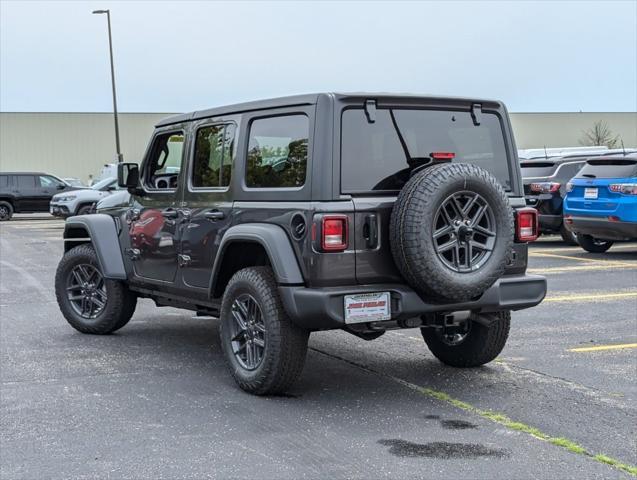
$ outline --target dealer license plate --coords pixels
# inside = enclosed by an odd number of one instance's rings
[[[598,197],[598,189],[596,188],[585,188],[584,194],[584,198],[587,199],[597,199]]]
[[[366,294],[348,295],[344,297],[345,322],[349,324],[354,323],[389,320],[391,318],[390,299],[390,292],[376,292]]]

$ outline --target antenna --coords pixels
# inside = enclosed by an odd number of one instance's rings
[[[549,160],[548,159],[548,156],[546,146],[545,144],[544,147],[545,159]]]
[[[624,156],[626,156],[625,146],[624,145],[623,138],[620,139],[623,153]]]

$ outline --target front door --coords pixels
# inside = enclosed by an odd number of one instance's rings
[[[141,193],[133,198],[133,206],[127,213],[126,221],[130,238],[130,247],[125,252],[133,262],[135,275],[140,279],[161,282],[174,283],[178,266],[178,240],[185,217],[180,207],[182,193],[180,179],[185,136],[182,129],[156,132],[140,172]]]
[[[198,126],[194,133],[194,146],[188,174],[187,188],[184,192],[183,206],[189,214],[189,219],[184,224],[180,241],[180,258],[182,266],[182,276],[185,287],[209,289],[214,262],[223,233],[230,227],[232,206],[230,183],[235,142],[234,137],[236,129],[234,123],[212,123]]]
[[[67,186],[59,180],[47,175],[41,175],[36,178],[37,198],[37,207],[38,211],[49,211],[49,206],[51,199],[55,194],[65,190]]]

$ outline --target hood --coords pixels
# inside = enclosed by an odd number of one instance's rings
[[[102,198],[106,196],[110,195],[111,192],[94,190],[89,188],[75,188],[68,189],[63,192],[57,194],[52,197],[53,201],[54,200],[72,195],[79,199],[90,201],[97,201]]]

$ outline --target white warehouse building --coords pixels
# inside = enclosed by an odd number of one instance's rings
[[[89,175],[96,175],[105,163],[116,162],[113,117],[112,113],[46,113],[2,112],[0,116],[0,171],[38,171],[50,173],[62,177],[75,177],[87,182]],[[626,147],[637,147],[637,112],[617,113],[510,113],[517,146],[521,149],[532,148],[577,146],[585,131],[602,119],[613,133],[622,139]],[[120,131],[122,151],[125,161],[140,162],[154,125],[158,120],[174,114],[170,113],[120,113]]]

